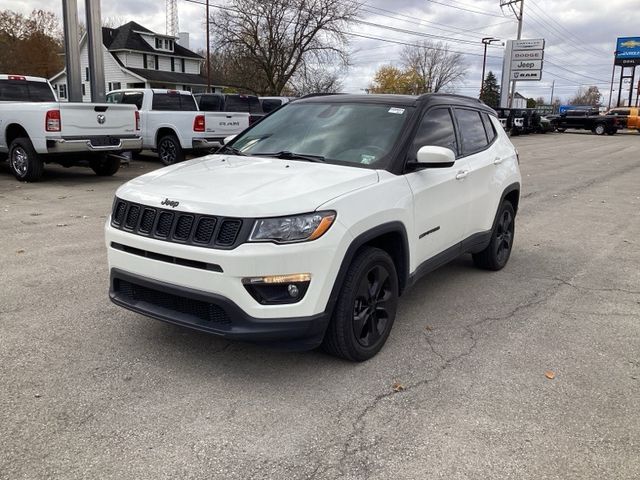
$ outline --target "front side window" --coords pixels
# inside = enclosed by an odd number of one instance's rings
[[[141,109],[143,101],[143,92],[118,92],[116,93],[112,93],[107,95],[107,103],[113,103],[130,104],[135,105],[138,109]]]
[[[417,151],[424,146],[438,146],[451,149],[458,157],[458,149],[454,126],[449,108],[436,108],[427,111],[418,128],[409,156],[410,161],[415,161],[417,157]]]
[[[232,143],[233,147],[248,155],[282,156],[286,153],[313,156],[328,163],[344,164],[379,169],[387,168],[391,160],[391,152],[399,137],[408,118],[413,111],[412,107],[367,103],[329,103],[298,103],[294,102],[272,114],[241,135]]]
[[[488,141],[480,112],[474,110],[460,109],[456,108],[455,113],[462,139],[462,147],[463,155],[468,155],[484,149],[488,146]]]

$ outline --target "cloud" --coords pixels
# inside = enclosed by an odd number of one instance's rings
[[[350,36],[351,66],[343,82],[347,91],[359,92],[368,86],[375,71],[379,66],[387,63],[398,64],[402,46],[390,42],[414,43],[431,35],[450,38],[450,49],[464,52],[468,68],[467,77],[459,87],[461,93],[477,96],[480,84],[482,61],[482,45],[480,41],[483,36],[492,36],[504,39],[516,38],[517,24],[508,8],[501,12],[498,0],[369,0],[364,4],[358,19],[378,26],[355,23],[349,28],[352,33],[377,38],[377,40]],[[525,96],[549,96],[552,80],[556,81],[556,94],[566,98],[572,94],[582,85],[595,84],[608,93],[607,83],[610,79],[616,36],[640,36],[640,9],[630,7],[630,0],[534,0],[525,3],[523,38],[545,38],[547,43],[543,82],[521,82],[517,87]],[[102,18],[112,17],[135,21],[155,31],[165,32],[165,2],[156,0],[111,0],[102,2]],[[182,0],[178,0],[180,30],[189,32],[193,50],[205,47],[204,6]],[[42,0],[3,0],[3,8],[28,13],[35,8],[44,8]],[[486,66],[499,76],[502,66],[500,48],[493,47]],[[49,0],[46,7],[61,16],[61,0]],[[217,0],[214,4],[224,4],[223,0]],[[77,0],[82,10],[83,0]],[[405,31],[392,30],[384,27],[391,27]]]

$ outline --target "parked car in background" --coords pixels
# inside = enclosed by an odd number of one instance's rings
[[[10,172],[20,181],[36,181],[42,178],[45,163],[57,163],[66,167],[75,166],[89,166],[97,175],[108,176],[115,174],[120,166],[120,153],[141,148],[142,141],[139,129],[139,115],[135,107],[128,105],[118,105],[98,103],[81,103],[59,102],[48,81],[44,78],[2,74],[0,78],[0,155],[8,158]]]
[[[524,132],[524,125],[525,120],[521,109],[501,108],[497,108],[496,111],[503,127],[508,134],[516,136]]]
[[[545,116],[540,116],[537,124],[535,128],[537,133],[541,133],[544,134],[548,132],[551,132],[555,129],[552,125],[551,120]]]
[[[606,115],[610,116],[614,116],[618,118],[620,128],[634,129],[640,133],[640,109],[631,107],[617,107],[607,112]]]
[[[205,93],[203,94],[193,94],[201,111],[212,112],[223,112],[232,113],[243,112],[249,114],[249,126],[263,118],[265,113],[257,96],[250,95]]]
[[[293,97],[285,97],[272,96],[268,97],[259,97],[260,102],[262,106],[264,113],[267,114],[285,104],[293,100]]]
[[[192,94],[187,91],[160,89],[121,89],[107,93],[107,102],[114,104],[127,104],[136,106],[140,116],[140,126],[143,140],[141,148],[156,151],[162,163],[168,165],[183,161],[187,153],[207,153],[214,148],[218,148],[225,137],[239,133],[249,126],[249,113],[200,112]]]
[[[347,95],[306,97],[287,104],[227,143],[217,154],[138,177],[119,188],[105,229],[110,273],[110,299],[118,305],[147,316],[232,339],[272,343],[289,348],[311,349],[320,345],[331,354],[354,361],[370,359],[382,348],[394,324],[399,296],[425,274],[468,252],[478,267],[498,271],[507,264],[513,244],[521,181],[517,152],[500,125],[494,111],[476,99],[448,94],[430,94],[417,97],[400,95]]]
[[[563,132],[569,129],[574,129],[589,130],[598,135],[614,135],[617,131],[621,124],[616,116],[600,115],[597,110],[570,110],[559,115],[552,120],[552,124],[557,131]]]

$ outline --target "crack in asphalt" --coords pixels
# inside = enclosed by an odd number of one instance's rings
[[[631,290],[619,288],[601,288],[581,286],[561,278],[555,277],[554,276],[554,280],[558,281],[562,284],[566,285],[578,290],[594,291],[605,292],[618,292],[630,294],[635,295],[639,295],[640,291]]]
[[[430,338],[425,333],[425,338],[430,349],[443,363],[439,365],[433,375],[406,386],[402,392],[389,391],[376,395],[373,399],[360,413],[352,423],[352,431],[343,442],[342,454],[337,463],[341,478],[345,475],[346,464],[351,455],[355,453],[362,453],[376,446],[377,440],[368,445],[358,445],[352,448],[352,445],[362,434],[366,425],[365,418],[380,405],[382,401],[395,395],[408,393],[420,387],[436,381],[449,367],[461,360],[473,354],[478,344],[478,339],[474,328],[483,325],[506,320],[531,307],[544,303],[556,293],[556,289],[562,282],[557,282],[552,286],[535,293],[526,301],[516,306],[506,313],[498,316],[485,317],[463,326],[471,342],[469,348],[454,357],[447,358],[436,350]],[[360,465],[368,472],[369,468],[366,462],[360,460]],[[363,478],[370,478],[366,474]]]

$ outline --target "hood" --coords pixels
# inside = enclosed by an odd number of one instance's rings
[[[134,179],[118,189],[116,196],[137,203],[156,207],[171,208],[160,204],[167,199],[172,202],[180,202],[175,210],[205,214],[234,217],[258,217],[287,215],[315,211],[321,204],[352,191],[377,183],[378,175],[376,171],[362,168],[265,157],[251,157],[224,155],[211,155],[157,170]]]

